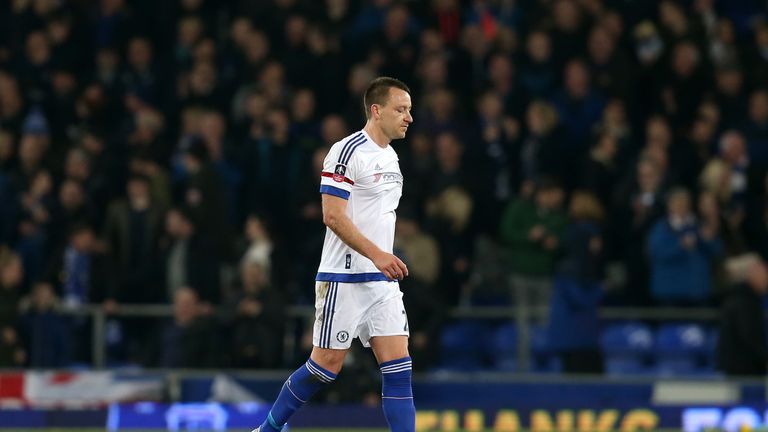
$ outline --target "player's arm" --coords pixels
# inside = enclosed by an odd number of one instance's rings
[[[407,266],[396,256],[383,251],[360,232],[351,220],[346,214],[347,200],[330,194],[322,194],[323,223],[329,228],[346,244],[359,253],[371,260],[376,267],[390,280],[401,279],[408,275]]]

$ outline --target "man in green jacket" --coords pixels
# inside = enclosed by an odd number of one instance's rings
[[[553,179],[543,178],[537,184],[533,199],[519,198],[511,202],[506,208],[501,220],[500,229],[500,238],[507,249],[512,275],[513,295],[517,304],[541,308],[546,311],[551,291],[551,279],[557,258],[561,237],[567,225],[568,219],[562,208],[564,192],[560,184]]]

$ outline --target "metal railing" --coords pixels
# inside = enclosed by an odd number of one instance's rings
[[[114,311],[108,314],[104,307],[98,304],[88,304],[75,307],[60,308],[60,312],[67,315],[90,317],[92,321],[92,360],[94,368],[103,368],[106,364],[106,337],[107,319],[111,317],[122,318],[169,318],[173,316],[172,306],[163,304],[121,305]],[[530,329],[533,321],[541,321],[548,313],[548,308],[534,308],[523,306],[508,306],[506,307],[457,307],[450,310],[447,317],[454,319],[483,319],[492,320],[505,319],[515,321],[518,331],[518,361],[521,372],[530,369]],[[682,320],[687,321],[713,321],[719,317],[719,310],[715,308],[642,308],[604,307],[599,310],[599,318],[606,319],[664,321]],[[284,335],[287,354],[294,348],[295,318],[312,319],[314,315],[314,309],[310,306],[293,306],[286,309],[286,318],[290,319]]]

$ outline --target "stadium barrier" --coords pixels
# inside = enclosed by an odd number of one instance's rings
[[[169,318],[173,316],[172,306],[163,304],[121,305],[109,315],[101,304],[87,304],[74,307],[62,307],[58,312],[74,316],[87,317],[91,318],[92,346],[92,366],[99,369],[106,367],[106,337],[108,317],[161,318]],[[548,308],[510,307],[475,307],[463,306],[452,309],[447,316],[451,319],[496,320],[507,320],[515,324],[517,333],[517,370],[523,372],[531,370],[531,330],[535,321],[539,321],[548,315]],[[599,310],[599,317],[604,320],[645,321],[694,321],[711,322],[717,320],[720,316],[718,308],[641,308],[605,307]],[[297,319],[307,323],[314,317],[314,309],[309,306],[292,306],[287,309],[286,314],[289,319],[284,336],[286,353],[291,353],[295,347],[295,339]]]

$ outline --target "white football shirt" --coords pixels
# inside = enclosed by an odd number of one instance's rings
[[[361,233],[385,252],[392,253],[394,238],[396,217],[395,213],[402,193],[403,179],[399,166],[397,154],[389,144],[386,148],[381,148],[363,131],[358,131],[336,143],[332,146],[324,161],[320,192],[340,197],[348,201],[346,212],[348,216]],[[316,280],[323,281],[351,283],[388,280],[385,275],[378,270],[369,259],[358,253],[347,245],[331,230],[327,227],[321,259]]]

